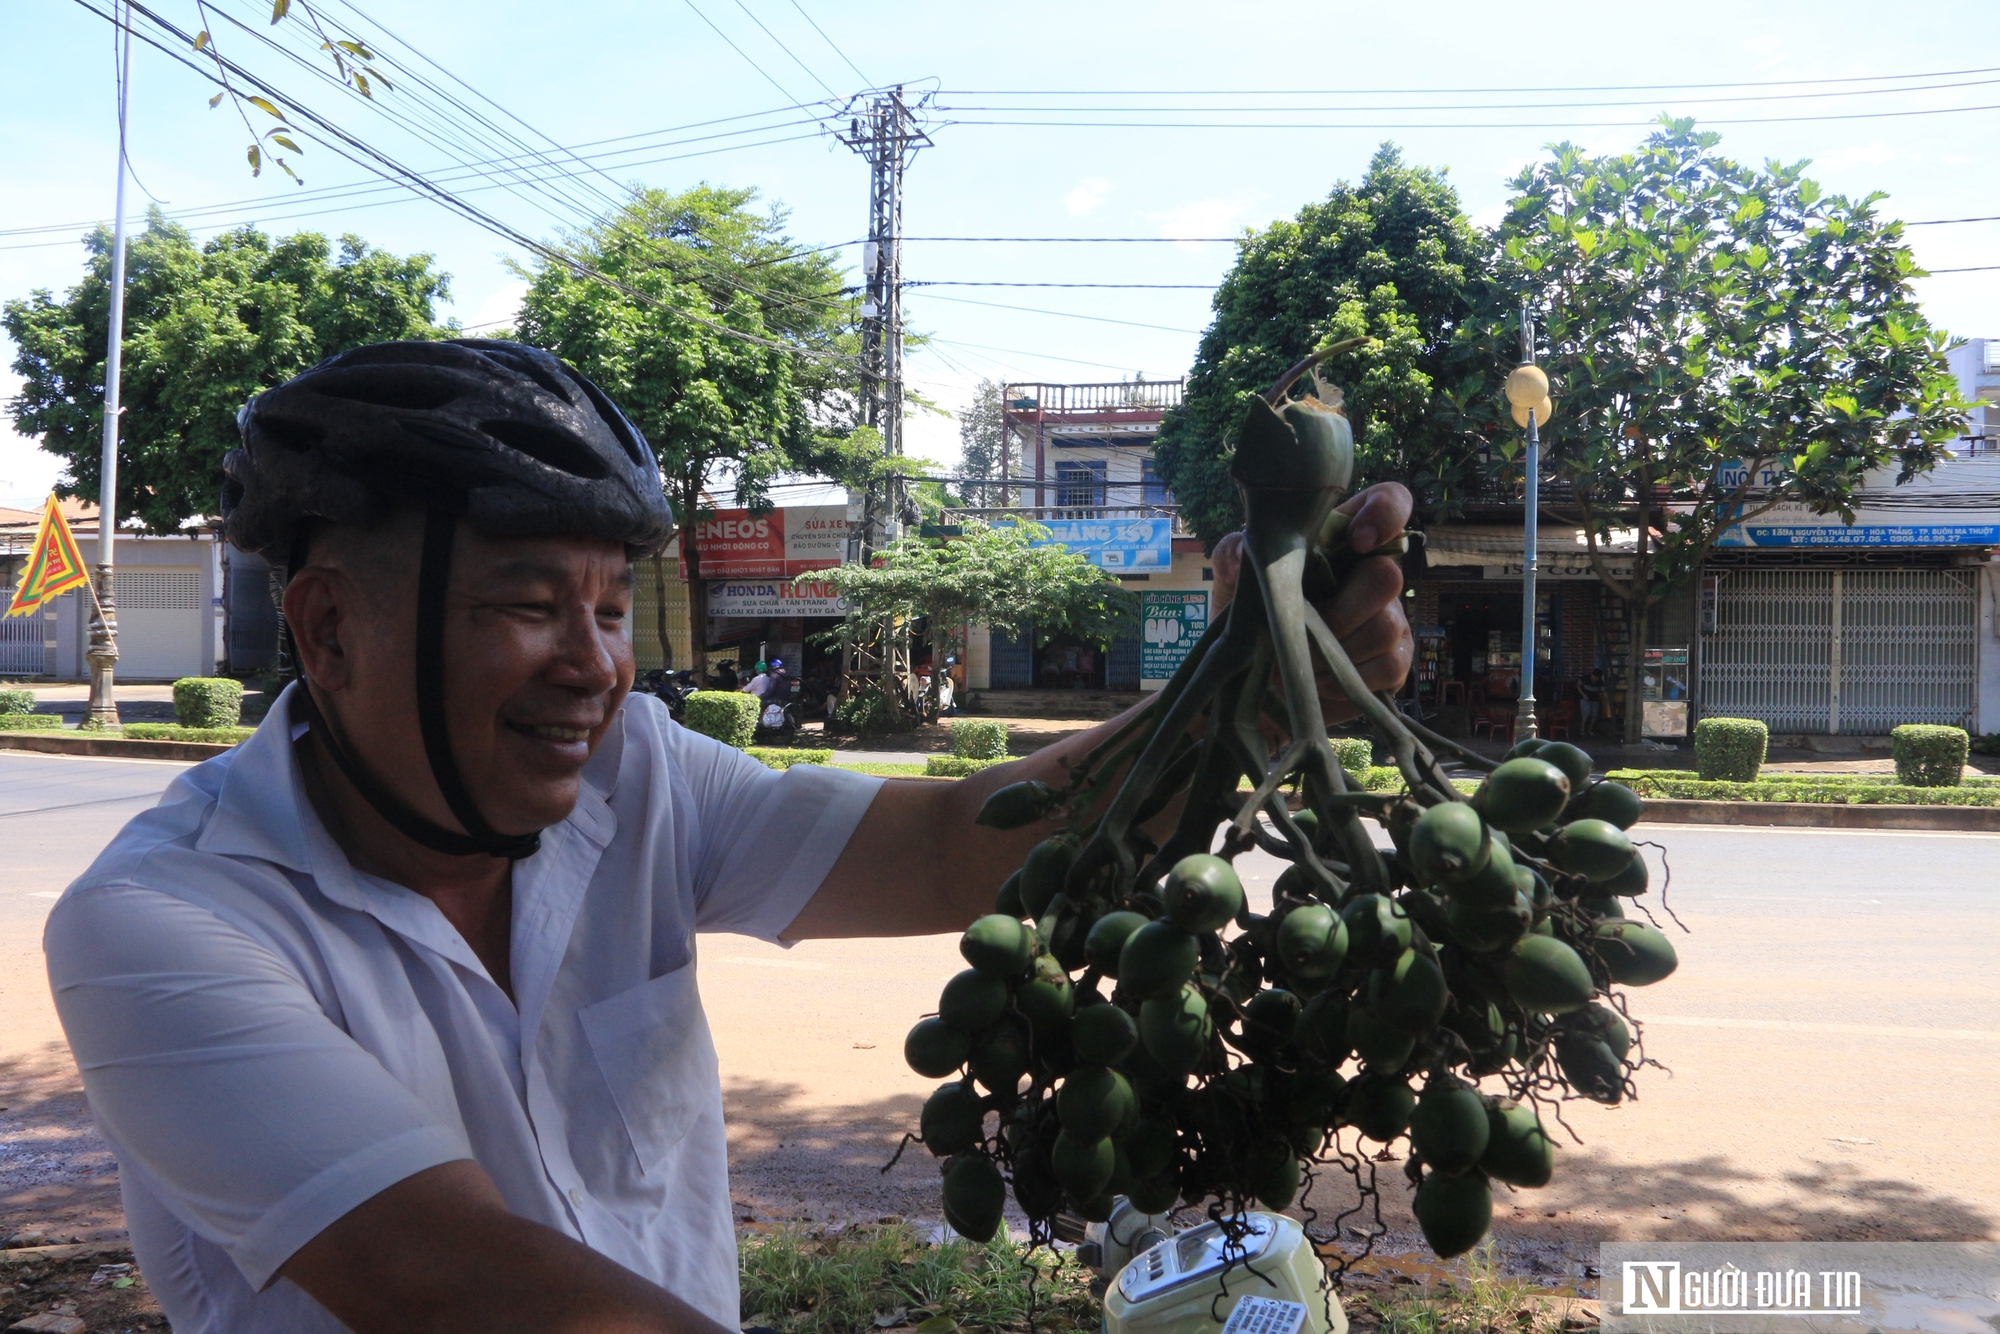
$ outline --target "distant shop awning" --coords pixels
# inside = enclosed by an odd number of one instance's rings
[[[1486,571],[1486,577],[1519,577],[1525,560],[1525,535],[1521,527],[1504,525],[1440,525],[1425,529],[1427,564],[1433,569],[1479,567]],[[1554,577],[1596,577],[1582,529],[1571,525],[1542,525],[1538,530],[1538,574]],[[1637,544],[1637,530],[1615,530],[1598,542],[1614,577],[1630,575]]]

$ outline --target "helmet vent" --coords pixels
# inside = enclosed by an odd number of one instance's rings
[[[350,376],[330,374],[317,377],[311,388],[316,394],[385,408],[415,411],[429,411],[444,407],[461,396],[461,388],[449,379],[414,376],[405,371],[395,375],[377,375],[365,374]]]
[[[601,480],[610,474],[607,466],[585,446],[563,434],[535,424],[503,419],[483,422],[479,425],[484,432],[511,448],[557,471],[590,480]]]

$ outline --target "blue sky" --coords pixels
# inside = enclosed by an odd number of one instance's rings
[[[326,0],[325,9],[401,58],[414,49],[563,146],[622,138],[623,156],[597,159],[607,177],[676,189],[702,180],[755,187],[790,210],[793,235],[813,245],[856,241],[866,229],[866,165],[799,111],[667,132],[900,81],[937,91],[933,138],[907,176],[908,235],[1220,237],[1285,216],[1361,171],[1378,142],[1392,138],[1411,160],[1447,168],[1475,220],[1497,218],[1508,176],[1558,138],[1604,152],[1631,146],[1656,111],[1699,115],[1740,159],[1807,159],[1830,190],[1889,193],[1886,209],[1913,221],[2000,213],[1991,179],[2000,122],[2000,70],[2000,52],[1985,4],[1944,3],[1890,10],[1879,4],[1686,3],[1669,9],[1572,4],[1301,5],[852,3],[847,0],[670,0],[554,6],[511,2]],[[937,339],[910,361],[913,387],[949,408],[963,403],[977,377],[1080,381],[1183,373],[1232,247],[1191,241],[1106,245],[909,242],[904,267],[909,280],[1192,283],[1178,290],[917,288],[908,295],[908,321]],[[390,192],[356,198],[307,194],[372,179],[314,144],[298,161],[306,191],[272,171],[253,181],[243,160],[244,130],[196,75],[143,45],[134,56],[132,162],[145,187],[173,213],[206,206],[201,235],[224,223],[359,234],[390,251],[431,251],[453,279],[452,313],[469,325],[506,318],[518,292],[507,243],[433,205]],[[0,102],[6,172],[0,214],[0,297],[69,285],[80,272],[79,224],[110,216],[115,133],[110,25],[70,0],[12,0],[0,10],[0,38],[15,56]],[[397,123],[321,86],[294,65],[278,81],[366,141],[427,172],[449,161]],[[1933,319],[1957,335],[2000,334],[2000,272],[1936,275],[1920,287]],[[1917,255],[1932,269],[2000,263],[2000,222],[1915,229]],[[58,462],[0,426],[0,504],[34,504],[55,476]],[[492,189],[470,196],[521,232],[546,238],[581,215],[536,193]],[[911,451],[948,461],[956,455],[956,424],[934,416],[911,423]],[[1924,92],[1788,82],[1923,74]],[[267,0],[217,0],[209,8],[264,31]],[[201,26],[193,0],[154,0],[155,12],[191,30]],[[214,19],[232,57],[249,55],[252,38]],[[1858,119],[1773,119],[1982,108]],[[761,126],[779,128],[689,143],[694,137]],[[1135,119],[1210,128],[1138,128]],[[1695,91],[1690,84],[1774,84]],[[1589,86],[1633,91],[1536,93]],[[0,368],[0,395],[18,382]]]

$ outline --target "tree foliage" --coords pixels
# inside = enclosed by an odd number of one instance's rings
[[[982,378],[975,389],[971,401],[957,413],[961,446],[959,471],[962,478],[990,479],[1002,477],[1003,425],[1000,382]],[[1005,493],[996,488],[979,485],[969,481],[960,483],[960,495],[966,504],[974,506],[1005,505]]]
[[[188,232],[154,210],[143,230],[129,239],[121,395],[119,507],[156,531],[175,531],[185,520],[213,513],[220,493],[222,457],[238,443],[235,416],[247,399],[335,353],[372,341],[449,336],[433,324],[433,303],[447,295],[448,276],[433,269],[430,254],[401,257],[371,248],[356,235],[342,236],[337,251],[325,236],[306,231],[278,240],[250,226],[227,232],[198,246]],[[0,321],[18,349],[12,366],[25,382],[10,407],[21,433],[41,436],[41,447],[68,463],[61,494],[98,495],[112,234],[100,228],[85,238],[85,277],[59,299],[46,289],[6,303]]]
[[[611,215],[565,240],[560,253],[612,279],[608,284],[554,259],[537,263],[519,315],[517,337],[563,356],[597,381],[643,431],[659,459],[670,500],[682,529],[696,522],[713,488],[729,486],[742,506],[767,507],[771,481],[788,472],[816,472],[844,481],[878,470],[880,438],[856,424],[856,300],[842,292],[842,274],[826,253],[802,250],[786,232],[783,210],[755,211],[756,191],[703,185],[683,192],[644,190]],[[691,587],[690,647],[698,669],[705,645],[705,612],[698,552],[683,542]]]
[[[1696,131],[1691,120],[1665,120],[1634,153],[1592,156],[1563,143],[1513,181],[1516,194],[1497,235],[1509,285],[1538,313],[1556,408],[1543,440],[1544,473],[1571,491],[1601,581],[1639,610],[1661,598],[1674,581],[1691,574],[1726,529],[1788,501],[1850,518],[1866,475],[1893,464],[1901,481],[1934,465],[1962,426],[1964,408],[1945,360],[1946,336],[1928,324],[1911,290],[1919,271],[1898,223],[1878,215],[1879,194],[1857,199],[1822,192],[1797,163],[1746,167],[1715,152],[1720,136]],[[1460,330],[1460,346],[1486,369],[1489,388],[1469,404],[1508,460],[1517,457],[1524,434],[1509,423],[1498,380],[1519,361],[1516,310],[1496,300]],[[1637,529],[1638,548],[1630,576],[1615,573],[1599,545],[1612,527]],[[1628,688],[1628,738],[1638,737],[1638,691]]]
[[[1382,146],[1358,185],[1338,184],[1324,201],[1241,241],[1238,260],[1213,297],[1214,319],[1202,337],[1183,401],[1162,426],[1155,456],[1188,524],[1211,544],[1240,523],[1226,456],[1249,396],[1263,392],[1286,368],[1328,342],[1366,335],[1372,342],[1329,360],[1322,373],[1344,388],[1358,448],[1357,486],[1392,477],[1411,486],[1428,512],[1451,509],[1478,479],[1477,442],[1464,427],[1463,399],[1451,375],[1453,331],[1486,300],[1488,247],[1460,209],[1458,195],[1439,171],[1407,165],[1393,146]]]
[[[1099,642],[1130,628],[1138,600],[1112,576],[1058,543],[1035,544],[1047,538],[1047,530],[1035,524],[988,525],[967,523],[963,537],[941,541],[907,536],[884,547],[871,565],[851,564],[801,577],[833,585],[852,608],[841,634],[858,642],[879,638],[923,618],[935,662],[942,664],[947,639],[967,623],[984,623],[997,631],[1012,632],[1030,624],[1046,632],[1067,632]]]

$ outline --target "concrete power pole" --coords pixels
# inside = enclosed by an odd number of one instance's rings
[[[862,95],[848,105],[849,128],[840,138],[866,160],[871,168],[869,233],[863,247],[864,297],[862,312],[862,353],[861,386],[865,422],[880,433],[885,454],[893,458],[905,453],[902,429],[903,387],[903,325],[901,251],[904,173],[917,151],[932,144],[917,115],[931,95],[909,102],[901,86],[887,92]],[[882,494],[871,486],[864,505],[860,556],[865,560],[876,546],[894,537],[903,499],[902,484],[892,482]]]
[[[115,603],[114,574],[122,338],[125,291],[126,241],[127,113],[130,76],[130,4],[125,5],[120,26],[121,46],[117,93],[118,147],[113,250],[111,255],[108,330],[102,423],[100,493],[95,591],[96,607],[91,623],[86,657],[90,665],[91,686],[87,718],[92,726],[116,726],[120,721],[114,694],[115,665],[119,657]]]
[[[928,93],[911,104],[901,87],[858,95],[847,106],[848,132],[839,137],[871,166],[869,233],[863,247],[864,297],[862,312],[861,396],[865,422],[879,431],[887,457],[903,455],[903,336],[901,251],[904,173],[916,152],[932,143],[916,115],[930,98]],[[850,643],[843,655],[842,699],[847,698],[852,684],[872,670],[888,700],[901,700],[906,711],[916,708],[906,632],[888,634],[877,647],[873,664],[864,664],[857,646]],[[897,536],[907,502],[900,479],[879,486],[871,484],[865,493],[861,522],[852,547],[856,560],[867,563],[876,549]]]

